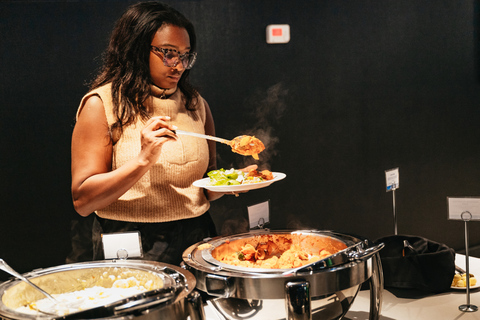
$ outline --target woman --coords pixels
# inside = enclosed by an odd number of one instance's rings
[[[91,91],[83,97],[77,113],[77,120],[72,137],[72,196],[75,209],[82,217],[96,213],[93,229],[94,260],[103,258],[100,238],[101,233],[137,230],[141,232],[144,258],[175,264],[180,264],[182,252],[190,245],[204,238],[215,235],[215,228],[208,212],[209,202],[223,195],[194,187],[192,183],[216,167],[215,144],[199,138],[175,135],[174,130],[179,129],[214,135],[214,123],[208,104],[190,84],[188,80],[189,73],[195,62],[196,37],[193,25],[179,12],[167,5],[155,2],[146,2],[131,6],[121,17],[114,28],[105,57],[104,67],[91,86]]]

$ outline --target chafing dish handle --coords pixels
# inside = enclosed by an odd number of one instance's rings
[[[384,247],[384,243],[380,243],[375,246],[371,247],[370,247],[365,250],[357,251],[353,251],[349,253],[348,252],[348,256],[352,261],[357,260],[364,261],[366,260],[377,253]]]
[[[215,296],[227,298],[232,297],[235,291],[235,282],[233,278],[229,277],[221,276],[213,274],[207,274],[205,280],[206,289],[208,294]]]
[[[158,294],[152,295],[142,299],[130,301],[126,303],[113,307],[113,313],[115,316],[119,316],[136,311],[143,310],[154,306],[163,305],[167,305],[173,303],[181,290],[174,288],[169,288],[165,290],[161,290]]]

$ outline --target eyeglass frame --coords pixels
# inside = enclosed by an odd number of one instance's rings
[[[158,52],[163,54],[163,59],[164,66],[169,67],[175,67],[178,65],[179,61],[181,61],[184,68],[188,70],[192,68],[196,61],[197,56],[197,52],[186,52],[182,54],[179,53],[176,49],[170,48],[160,48],[156,46],[150,46],[151,50],[154,54],[158,56]],[[177,59],[172,66],[167,63],[167,59],[166,55],[168,52],[172,52],[172,51],[178,54]],[[186,59],[184,58],[188,56],[189,56],[188,60],[184,60]]]

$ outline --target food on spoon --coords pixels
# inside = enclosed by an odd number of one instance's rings
[[[455,274],[453,279],[452,282],[452,287],[456,287],[465,288],[467,283],[466,274],[467,273],[462,273],[464,274]],[[469,278],[470,282],[470,287],[476,285],[477,281],[474,275],[472,274],[471,273]]]
[[[233,152],[243,155],[251,155],[254,159],[259,160],[258,154],[264,150],[265,148],[264,144],[257,138],[253,136],[244,135],[234,138],[231,142],[231,147]]]
[[[266,181],[274,178],[272,173],[268,170],[263,170],[260,172],[256,170],[251,170],[247,173],[233,168],[226,170],[222,168],[222,169],[210,171],[207,175],[208,175],[210,179],[208,183],[211,186],[239,185],[244,184],[257,183]]]

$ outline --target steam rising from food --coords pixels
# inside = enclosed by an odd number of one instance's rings
[[[265,150],[259,156],[260,166],[268,168],[272,157],[277,154],[276,146],[279,140],[274,131],[274,126],[283,116],[286,109],[286,104],[283,98],[288,94],[288,90],[284,87],[282,83],[278,83],[268,88],[266,92],[259,90],[247,98],[246,105],[253,109],[247,117],[248,128],[244,130],[238,129],[243,133],[257,138],[263,143]],[[242,166],[247,166],[252,163],[251,159],[246,158]],[[230,166],[239,166],[233,164]]]
[[[256,121],[253,125],[251,131],[246,133],[254,135],[260,139],[265,146],[265,151],[263,151],[260,158],[262,162],[266,164],[271,162],[271,158],[277,155],[278,150],[276,149],[279,139],[275,134],[274,129],[274,125],[279,122],[283,116],[286,109],[285,96],[289,93],[282,83],[277,83],[267,89],[266,95],[265,97],[265,92],[258,92],[248,100],[254,106],[253,115],[256,119]]]

